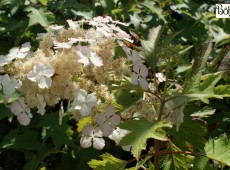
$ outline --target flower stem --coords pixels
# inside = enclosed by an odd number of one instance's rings
[[[156,139],[154,141],[154,166],[155,170],[158,170],[159,168],[160,152],[160,147],[161,141],[160,141]],[[162,117],[165,103],[166,103],[166,99],[165,101],[167,90],[168,78],[166,75],[166,81],[165,81],[163,94],[160,102],[160,109],[158,115],[157,121],[160,121]]]
[[[157,170],[159,169],[159,146],[160,144],[159,143],[160,141],[156,139],[155,140],[154,145],[155,143],[154,149],[155,147],[154,151],[155,149],[154,156],[154,169]]]
[[[155,170],[158,170],[159,168],[159,159],[160,153],[159,155],[160,147],[160,142],[162,142],[156,139],[154,141],[154,152],[155,150],[154,155],[154,164]],[[160,121],[162,116],[165,102],[164,98],[161,102],[160,109],[158,116],[157,122],[158,121]]]

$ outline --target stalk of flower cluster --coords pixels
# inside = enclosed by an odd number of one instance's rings
[[[154,141],[154,166],[156,170],[160,169],[159,168],[159,161],[160,157],[158,156],[160,156],[159,154],[160,148],[160,144],[162,142],[156,139]],[[161,99],[160,109],[157,121],[160,121],[161,120],[161,116],[163,113],[165,101],[164,98],[162,101]]]
[[[160,151],[160,149],[161,141],[160,141],[156,139],[154,141],[154,167],[157,170],[159,169]],[[166,95],[168,80],[167,73],[166,75],[166,80],[164,85],[164,89],[162,97],[160,101],[160,109],[158,115],[157,121],[160,121],[162,117],[165,103],[166,103]]]

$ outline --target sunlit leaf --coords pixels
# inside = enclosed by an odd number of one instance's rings
[[[216,42],[216,46],[220,46],[226,43],[227,41],[227,44],[230,40],[230,34],[227,34],[224,30],[224,29],[217,26],[213,27],[212,28],[211,26],[210,31],[213,37],[215,42]]]
[[[149,170],[154,170],[154,166],[152,162],[150,161],[148,161],[148,164]]]
[[[183,66],[179,66],[176,70],[177,74],[179,74],[189,70],[190,68],[191,70],[191,65],[185,65]]]
[[[29,26],[31,26],[38,23],[42,25],[43,26],[48,26],[50,24],[48,20],[48,17],[43,8],[36,9],[30,6],[31,7],[28,7],[24,10],[29,12],[29,14],[28,15],[30,19],[29,20]]]
[[[171,146],[170,144],[170,151],[167,152],[173,152],[173,153],[166,156],[164,161],[163,164],[164,167],[163,170],[167,170],[165,169],[170,168],[170,170],[189,170],[189,163],[191,166],[191,164],[193,160],[193,156],[189,155],[182,154],[180,153],[175,153],[178,152],[182,152],[179,148],[172,144]]]
[[[145,52],[145,57],[148,63],[150,63],[150,67],[151,65],[153,68],[153,70],[156,66],[158,59],[156,55],[157,51],[157,47],[159,40],[160,37],[163,31],[163,27],[160,25],[157,27],[155,27],[149,30],[148,39],[149,40],[143,40],[142,39],[141,44],[143,48],[144,54]]]
[[[224,97],[230,97],[230,85],[220,85],[214,88],[214,93],[220,95]]]
[[[39,0],[39,1],[42,5],[47,6],[48,2],[48,0]]]
[[[206,143],[204,150],[207,157],[214,160],[218,161],[226,165],[230,166],[230,140],[225,134],[217,138],[211,139]]]
[[[214,114],[216,110],[217,109],[204,109],[206,110],[203,109],[201,110],[200,110],[190,115],[190,116],[195,117],[207,118],[208,117]]]
[[[88,124],[91,124],[92,120],[92,118],[90,117],[85,117],[81,119],[80,119],[77,124],[77,132],[80,133],[84,127]]]
[[[221,99],[226,96],[214,92],[218,92],[219,91],[215,91],[215,86],[219,81],[221,78],[223,73],[221,72],[216,72],[218,73],[208,74],[202,77],[200,77],[199,84],[192,86],[191,89],[187,89],[187,91],[185,91],[185,95],[189,97],[189,98],[193,98],[198,99],[205,103],[209,103],[209,98],[217,98]],[[203,80],[200,84],[200,82],[203,78]]]
[[[140,165],[137,165],[137,166],[126,169],[127,170],[139,170],[141,168]]]
[[[13,93],[10,97],[8,101],[8,103],[11,103],[17,100],[21,95],[21,94],[14,92],[16,93]],[[0,104],[3,103],[4,103],[3,100],[4,95],[0,93]]]
[[[100,156],[102,160],[92,160],[89,162],[88,163],[89,166],[95,170],[124,170],[125,168],[128,163],[128,161],[123,161],[125,160],[118,159],[114,157],[110,154],[109,153],[105,153]]]
[[[140,120],[133,120],[127,121],[118,126],[123,129],[125,129],[131,131],[131,133],[127,135],[123,138],[119,144],[119,145],[123,146],[132,145],[132,149],[131,151],[134,157],[138,160],[140,155],[141,151],[146,148],[146,142],[148,138],[153,138],[159,140],[164,141],[168,140],[166,134],[166,132],[161,128],[171,128],[172,126],[169,122],[165,121],[154,122],[150,122],[143,118],[138,119]]]
[[[0,7],[5,6],[3,5],[7,5],[13,3],[13,0],[1,0],[0,3]]]

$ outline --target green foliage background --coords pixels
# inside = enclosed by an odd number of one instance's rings
[[[199,0],[164,0],[160,1],[154,0],[54,0],[0,0],[0,55],[7,54],[10,49],[23,43],[30,41],[34,50],[38,45],[36,38],[38,33],[45,32],[44,28],[52,24],[66,25],[66,19],[78,20],[82,18],[90,19],[96,16],[104,16],[108,15],[117,20],[130,23],[129,28],[124,28],[127,32],[132,31],[136,33],[139,37],[147,38],[149,29],[163,24],[165,28],[162,34],[166,36],[165,41],[173,39],[172,43],[176,44],[180,43],[184,46],[193,46],[193,49],[189,51],[186,57],[188,63],[197,56],[199,52],[199,48],[206,40],[211,39],[214,50],[207,55],[207,59],[209,62],[213,61],[212,65],[209,65],[209,69],[213,72],[217,71],[220,64],[230,46],[230,19],[219,19],[215,18],[214,7],[216,2],[211,0],[197,1]],[[85,166],[92,159],[99,159],[100,152],[91,148],[83,150],[76,141],[79,141],[76,131],[76,126],[74,121],[69,120],[69,116],[65,116],[61,126],[58,125],[58,115],[50,114],[45,114],[42,118],[39,116],[34,117],[31,124],[27,127],[18,126],[8,107],[3,104],[0,99],[0,148],[0,169],[23,169],[27,170],[40,169],[77,169],[90,169]],[[214,137],[224,134],[230,136],[230,119],[229,98],[219,100],[211,98],[206,106],[216,110],[214,115],[205,119],[208,122],[204,125],[209,129],[205,136]],[[192,139],[184,139],[183,133],[189,132],[194,124],[190,126],[189,119],[186,127],[181,126],[181,132],[174,142],[185,147],[185,143]],[[121,158],[125,157],[128,158],[132,156],[124,152],[119,148],[109,144],[104,150],[113,154],[113,156]],[[125,98],[130,96],[121,93],[118,97],[118,101],[124,106],[131,105],[133,101],[129,104]],[[216,154],[210,151],[210,145],[222,139],[214,139],[204,148],[211,157]],[[195,136],[200,140],[193,144],[198,148],[202,148],[204,144],[202,136]],[[222,88],[214,89],[215,84],[213,84],[213,93],[221,94],[222,89],[224,95],[227,90]],[[199,108],[194,108],[194,105],[185,107],[192,113],[199,112]],[[229,78],[226,77],[218,82],[220,84],[229,84]],[[188,94],[194,90],[195,86],[190,84],[186,92]],[[181,77],[186,68],[184,67],[177,70]],[[203,128],[199,123],[193,130],[199,130]],[[197,158],[196,163],[197,169],[202,158]],[[200,91],[211,90],[202,88],[202,85],[198,84]],[[121,166],[128,163],[117,159]],[[230,70],[229,62],[223,70]],[[208,80],[216,81],[219,75]],[[140,41],[136,40],[133,44],[140,45]],[[111,156],[105,154],[104,157],[108,159]],[[167,163],[165,163],[163,168],[167,169]],[[201,130],[201,134],[205,134],[205,130]],[[172,129],[171,134],[177,133]],[[173,151],[178,149],[172,146]],[[207,103],[207,99],[201,98]],[[133,97],[138,99],[139,95]],[[197,71],[197,76],[201,76]],[[193,79],[198,79],[194,75]],[[51,108],[55,113],[55,108]],[[127,143],[132,141],[122,141]],[[179,165],[173,169],[178,169]],[[94,166],[93,161],[90,165]],[[225,139],[226,135],[221,138]]]

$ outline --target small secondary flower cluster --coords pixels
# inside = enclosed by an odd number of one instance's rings
[[[118,126],[121,120],[120,116],[119,115],[115,113],[115,107],[111,104],[105,108],[105,112],[101,113],[96,116],[96,121],[94,125],[92,124],[88,124],[83,128],[82,133],[83,134],[80,141],[81,145],[83,148],[87,148],[91,146],[92,145],[97,149],[103,149],[105,145],[105,141],[102,136],[107,137],[108,137],[113,140],[118,144],[123,137],[129,133],[129,131],[120,128],[116,126]],[[131,147],[127,146],[123,149],[128,149]]]

